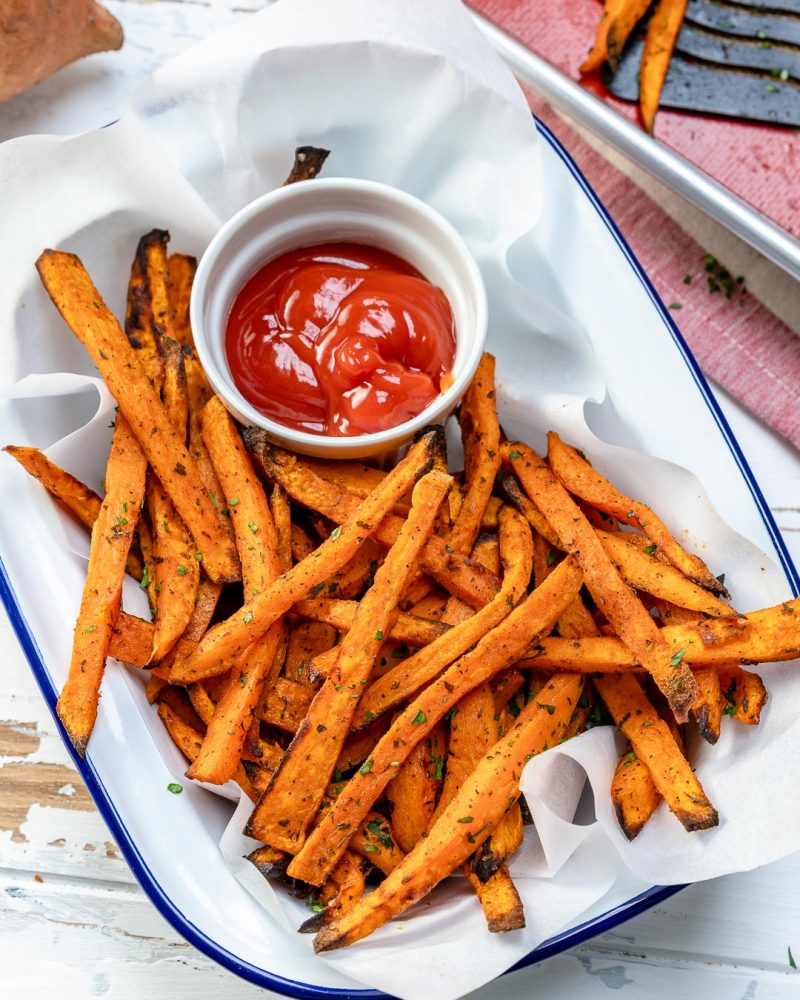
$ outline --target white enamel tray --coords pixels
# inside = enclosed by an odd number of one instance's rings
[[[747,462],[696,363],[669,314],[612,221],[564,149],[542,124],[545,205],[534,236],[512,250],[511,266],[536,293],[587,332],[609,392],[606,402],[588,408],[587,421],[602,439],[650,453],[687,467],[701,479],[716,510],[729,525],[752,541],[785,574],[785,595],[798,593],[798,576]],[[74,762],[132,871],[158,910],[190,943],[232,971],[261,986],[296,997],[373,997],[381,994],[359,987],[312,957],[294,934],[280,930],[224,866],[217,844],[232,809],[227,801],[188,784],[183,795],[165,795],[165,786],[184,772],[177,751],[154,740],[158,723],[141,710],[143,696],[140,681],[119,668],[106,671],[101,709],[87,758]],[[0,488],[4,500],[0,525],[0,594],[45,699],[53,711],[58,693],[52,676],[62,677],[73,622],[63,619],[64,594],[80,594],[83,566],[77,559],[51,574],[52,554],[46,542],[56,514],[44,496],[32,497],[31,486],[9,460],[0,463]],[[517,967],[539,961],[621,923],[680,888],[649,886],[630,878],[618,882],[590,913],[528,955]],[[0,402],[3,441],[44,446],[64,435],[71,426],[44,427],[31,404]],[[64,421],[78,428],[93,411],[97,401],[83,392],[64,409]],[[557,357],[542,356],[542,364],[569,363]]]

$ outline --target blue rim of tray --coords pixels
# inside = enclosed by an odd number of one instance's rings
[[[354,999],[383,998],[386,994],[373,989],[355,990],[310,985],[280,976],[240,959],[201,931],[177,908],[148,867],[117,811],[91,761],[77,756],[56,714],[57,693],[35,639],[23,615],[4,565],[0,559],[0,597],[16,635],[59,730],[62,739],[93,800],[135,877],[161,915],[194,947],[230,971],[260,987],[270,989],[290,997]],[[762,519],[793,594],[800,595],[800,577],[754,476],[692,353],[640,264],[612,219],[571,157],[548,127],[534,116],[538,131],[561,160],[599,215],[646,291],[669,332],[737,465]],[[686,886],[654,886],[599,916],[548,939],[506,972],[512,972],[549,958],[613,928],[673,895]]]

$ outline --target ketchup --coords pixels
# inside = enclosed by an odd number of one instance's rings
[[[417,415],[435,399],[453,365],[455,350],[454,320],[446,295],[406,262],[391,253],[367,246],[342,242],[325,244],[289,251],[266,264],[249,279],[235,299],[227,321],[225,343],[232,378],[246,399],[267,417],[297,430],[336,436],[352,436],[392,428]]]

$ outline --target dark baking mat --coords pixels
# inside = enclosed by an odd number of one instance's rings
[[[787,126],[800,126],[800,0],[742,0],[737,4],[706,0],[689,0],[685,21],[682,27],[661,96],[660,106]],[[628,45],[616,73],[606,79],[610,91],[622,100],[637,101],[639,96],[639,75],[645,25],[643,24]]]

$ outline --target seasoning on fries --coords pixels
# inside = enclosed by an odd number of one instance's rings
[[[188,305],[196,261],[168,251],[168,233],[157,229],[141,239],[132,266],[124,334],[76,256],[45,250],[37,266],[54,303],[97,364],[119,406],[102,498],[34,448],[4,449],[91,533],[89,566],[74,635],[70,670],[58,703],[59,715],[77,752],[85,753],[95,721],[108,656],[139,670],[165,731],[188,763],[187,776],[216,785],[234,780],[255,803],[246,831],[265,845],[248,856],[263,877],[303,884],[318,911],[303,926],[320,952],[353,944],[411,906],[453,872],[466,877],[493,933],[525,927],[524,910],[507,865],[525,837],[519,779],[527,760],[579,735],[603,712],[621,732],[620,756],[609,792],[621,829],[632,840],[659,808],[669,809],[688,832],[713,828],[719,817],[692,766],[690,728],[714,745],[729,724],[758,725],[768,689],[751,665],[795,658],[800,652],[800,599],[745,614],[735,611],[713,569],[681,546],[650,507],[618,491],[582,454],[551,432],[546,457],[501,435],[491,355],[484,355],[460,408],[465,473],[448,467],[443,428],[427,428],[392,469],[306,458],[276,447],[261,430],[240,428],[211,390],[194,352]],[[595,60],[615,52],[644,4],[608,3]],[[152,621],[120,608],[125,570],[151,595]],[[315,175],[327,153],[303,147],[289,181]]]

